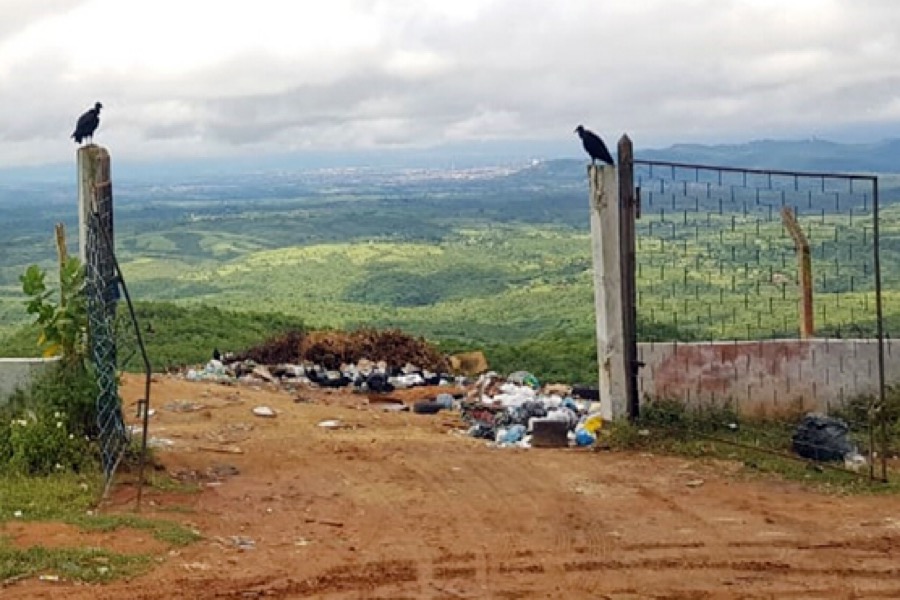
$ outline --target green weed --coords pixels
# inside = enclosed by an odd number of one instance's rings
[[[0,582],[38,575],[91,583],[102,583],[125,577],[132,577],[147,571],[152,563],[150,556],[121,554],[94,548],[48,548],[36,546],[25,549],[19,549],[0,543]]]

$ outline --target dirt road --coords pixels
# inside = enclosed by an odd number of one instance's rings
[[[2,597],[87,599],[300,598],[829,598],[900,597],[900,499],[895,497],[822,495],[795,484],[741,476],[740,466],[642,454],[540,449],[497,449],[455,433],[460,424],[451,413],[432,416],[384,412],[364,406],[364,396],[303,390],[300,403],[292,393],[159,378],[153,388],[152,434],[173,444],[156,452],[169,474],[200,485],[200,491],[152,488],[144,494],[144,515],[181,521],[201,531],[202,541],[175,550],[148,539],[140,548],[159,557],[159,565],[147,575],[105,586],[28,581],[0,590]],[[129,511],[133,505],[135,490],[122,481],[104,511]],[[125,531],[94,542],[134,553],[136,533]],[[130,404],[141,394],[141,381],[127,376],[122,395]],[[279,412],[275,418],[253,416],[252,407],[265,404]],[[345,427],[331,430],[316,425],[326,419],[339,419]],[[92,543],[85,534],[71,532],[70,543]],[[66,544],[64,532],[53,543]]]

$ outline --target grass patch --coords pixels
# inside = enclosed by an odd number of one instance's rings
[[[185,482],[166,475],[153,474],[146,478],[146,484],[152,488],[164,492],[190,494],[198,494],[202,489],[198,482]]]
[[[165,512],[181,514],[195,514],[197,510],[192,507],[181,505],[170,505],[156,508],[158,512]]]
[[[29,520],[65,520],[76,515],[82,515],[94,505],[102,490],[102,478],[100,474],[83,474],[62,473],[44,477],[6,476],[0,477],[0,522],[18,518]],[[17,511],[21,511],[21,516],[17,518]]]
[[[64,522],[86,531],[113,531],[120,528],[129,528],[147,531],[160,541],[173,546],[184,546],[200,539],[199,533],[173,521],[148,519],[132,515],[89,515],[88,511],[94,506],[102,488],[102,479],[99,474],[90,476],[62,473],[46,477],[0,476],[0,523],[11,520]],[[38,575],[52,575],[62,579],[89,582],[106,582],[143,573],[152,566],[152,557],[145,555],[132,555],[116,553],[99,548],[46,548],[38,545],[25,549],[12,547],[7,539],[0,538],[0,583]]]
[[[69,580],[74,580],[92,583],[108,582],[119,578],[135,576],[148,570],[152,562],[150,556],[118,554],[95,548],[58,548],[50,549],[38,546],[22,549],[10,547],[0,540],[0,582],[38,575],[50,575]]]
[[[158,540],[174,546],[184,546],[201,539],[199,533],[178,523],[166,520],[148,519],[134,515],[122,514],[112,515],[84,515],[65,521],[87,531],[94,531],[107,532],[116,530],[124,527],[148,531]]]
[[[69,474],[61,474],[47,477],[0,477],[0,522],[16,519],[31,521],[59,521],[74,525],[86,531],[112,531],[124,527],[149,531],[158,541],[177,546],[184,546],[201,538],[198,533],[178,523],[166,520],[147,519],[135,515],[121,514],[104,515],[88,514],[88,510],[94,506],[102,488],[102,481],[99,475],[92,477]]]
[[[606,445],[612,449],[649,451],[699,459],[733,461],[743,465],[742,476],[767,475],[808,484],[819,491],[837,493],[894,494],[900,492],[900,473],[888,471],[888,483],[870,480],[868,465],[856,473],[842,469],[843,463],[816,463],[798,457],[791,452],[791,440],[796,420],[769,420],[741,421],[729,407],[713,407],[698,411],[689,410],[676,401],[658,400],[644,404],[639,422],[632,424],[624,422],[611,423],[603,430]],[[880,476],[880,465],[876,465],[875,474]]]

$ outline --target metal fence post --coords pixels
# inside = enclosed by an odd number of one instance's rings
[[[629,420],[633,421],[639,417],[639,403],[637,377],[641,364],[638,360],[637,347],[636,312],[636,268],[635,239],[636,199],[633,174],[633,143],[627,135],[623,135],[618,142],[618,175],[620,212],[619,219],[620,225],[623,337],[623,350],[625,365],[625,385],[626,407]]]

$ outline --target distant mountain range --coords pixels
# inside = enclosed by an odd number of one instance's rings
[[[430,148],[377,151],[317,152],[236,158],[215,158],[154,162],[134,162],[114,159],[114,174],[118,182],[169,183],[197,180],[213,181],[222,176],[302,171],[333,168],[362,168],[389,169],[422,168],[452,171],[491,166],[523,167],[533,161],[552,163],[584,162],[586,158],[576,137],[568,143],[527,140],[460,144]],[[804,140],[762,140],[736,144],[707,145],[697,144],[678,144],[665,148],[652,149],[637,147],[635,151],[636,158],[719,166],[826,172],[900,173],[900,139],[890,139],[873,143],[839,143],[818,139]],[[60,183],[68,187],[75,179],[74,164],[49,165],[0,169],[0,189],[11,186]],[[615,152],[614,140],[610,140],[610,147]]]
[[[691,163],[709,165],[770,169],[824,172],[859,172],[900,173],[900,138],[865,144],[844,144],[816,139],[794,141],[762,140],[739,144],[715,145],[681,144],[662,149],[635,149],[635,156],[641,159]]]

